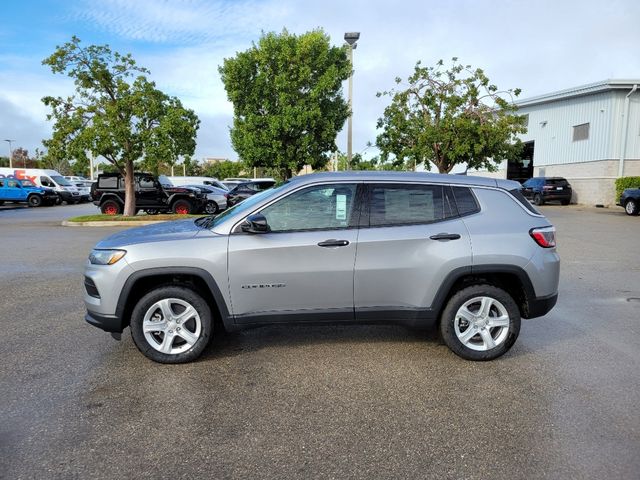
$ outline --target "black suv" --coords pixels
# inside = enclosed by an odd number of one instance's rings
[[[199,189],[190,187],[183,187],[163,186],[152,174],[144,173],[135,173],[136,212],[142,210],[149,214],[156,214],[162,212],[173,212],[177,214],[189,214],[203,211],[207,201],[206,194]],[[119,173],[106,173],[98,175],[98,180],[92,185],[91,194],[94,204],[99,207],[103,214],[112,215],[122,214],[124,208],[125,192],[124,178]]]
[[[572,187],[565,178],[559,177],[534,177],[524,182],[522,192],[527,199],[532,200],[535,205],[543,205],[549,201],[560,201],[562,205],[569,205],[572,195]]]
[[[245,181],[232,188],[227,195],[228,201],[228,205],[232,206],[255,194],[273,187],[277,183],[273,180],[268,180],[255,180]]]

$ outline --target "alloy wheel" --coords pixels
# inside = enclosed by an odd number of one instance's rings
[[[502,344],[507,339],[510,323],[510,318],[504,305],[496,299],[486,296],[481,296],[470,299],[461,306],[456,313],[454,323],[455,334],[460,342],[468,348],[477,351],[485,351],[490,350]]]
[[[182,353],[190,349],[199,340],[202,330],[202,324],[199,314],[191,304],[181,299],[175,298],[167,298],[154,303],[145,314],[142,327],[144,337],[151,347],[162,353],[171,355]]]

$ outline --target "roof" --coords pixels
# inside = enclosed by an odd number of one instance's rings
[[[614,90],[631,90],[635,84],[640,86],[640,79],[608,79],[602,81],[575,87],[532,97],[516,101],[515,104],[519,107],[523,107],[545,103],[604,92]]]
[[[448,174],[440,174],[425,172],[405,172],[383,171],[343,171],[339,172],[324,172],[298,176],[291,179],[290,181],[297,184],[301,183],[308,184],[318,182],[326,182],[327,180],[344,181],[370,181],[381,182],[388,181],[392,182],[407,181],[427,181],[431,183],[441,183],[463,185],[469,185],[497,187],[510,189],[518,187],[518,183],[513,181],[477,176],[472,176]]]

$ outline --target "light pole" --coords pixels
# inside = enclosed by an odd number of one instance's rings
[[[357,43],[356,43],[360,36],[360,32],[348,32],[343,36],[349,47],[349,59],[351,70],[349,78],[349,86],[348,99],[349,109],[348,128],[347,151],[347,169],[351,169],[352,153],[352,108],[353,86],[353,50],[357,47]]]
[[[16,141],[15,140],[7,139],[3,140],[9,143],[9,168],[12,168],[12,142]]]

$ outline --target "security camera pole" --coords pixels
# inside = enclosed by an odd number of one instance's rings
[[[352,154],[352,107],[353,85],[353,50],[357,47],[357,43],[356,43],[360,36],[360,32],[348,32],[343,36],[349,47],[349,57],[351,68],[351,72],[349,78],[349,86],[348,101],[350,113],[348,120],[347,161],[347,169],[351,170]]]

